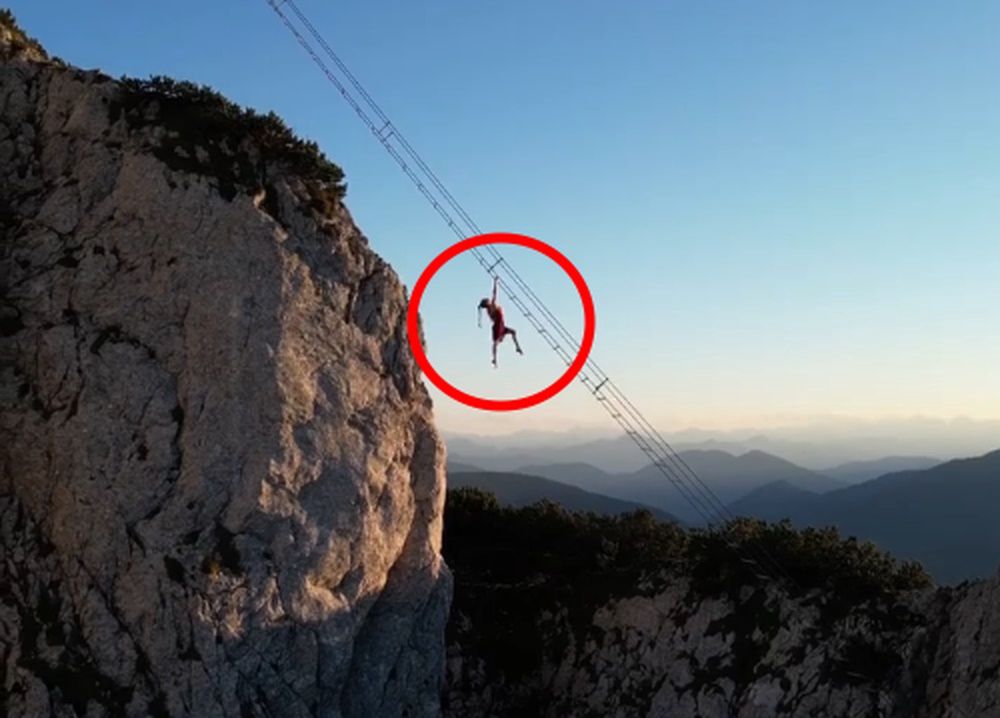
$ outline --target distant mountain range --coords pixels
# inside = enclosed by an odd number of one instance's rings
[[[783,458],[805,468],[822,473],[849,462],[881,461],[883,457],[939,457],[944,460],[957,457],[980,455],[995,448],[1000,437],[1000,420],[912,418],[904,419],[864,420],[845,417],[826,417],[804,424],[758,430],[750,429],[720,431],[691,429],[662,433],[676,450],[719,450],[736,455],[756,450]],[[455,459],[491,470],[512,471],[522,466],[583,462],[612,474],[634,472],[646,464],[646,458],[628,437],[620,435],[597,436],[593,430],[578,430],[557,432],[527,431],[497,436],[445,433],[449,454]],[[928,467],[924,465],[889,466],[860,479],[832,475],[848,481],[869,479],[888,471]]]
[[[874,460],[849,462],[823,470],[821,473],[849,484],[860,483],[890,473],[902,471],[928,469],[943,462],[939,459],[919,456],[892,456]]]
[[[792,486],[818,493],[844,487],[845,483],[795,465],[778,457],[759,451],[752,451],[736,456],[720,450],[680,452],[680,457],[723,504],[733,501],[766,484],[781,480]],[[687,523],[700,524],[706,517],[696,508],[691,506],[677,488],[655,466],[649,465],[631,473],[611,474],[586,463],[574,462],[562,464],[536,465],[521,467],[518,472],[536,475],[616,498],[647,504],[671,513]]]
[[[493,443],[485,439],[449,438],[447,442],[449,456],[460,462],[480,466],[483,470],[500,471],[515,471],[524,466],[579,462],[588,463],[609,472],[632,471],[639,469],[647,460],[645,456],[627,436],[596,439],[575,444],[521,445],[506,446],[502,443]]]
[[[449,465],[448,488],[472,487],[492,492],[502,504],[517,507],[530,505],[546,499],[572,511],[614,515],[645,509],[662,521],[676,521],[675,517],[657,508],[594,493],[566,484],[539,476],[510,472],[460,471],[461,465]]]
[[[927,469],[891,473],[863,483],[820,495],[780,482],[766,484],[731,504],[730,509],[734,514],[753,516],[771,521],[787,518],[799,526],[835,526],[844,534],[872,541],[898,557],[917,560],[943,584],[994,574],[1000,564],[1000,450],[980,457],[950,461]]]
[[[820,494],[801,488],[783,480],[778,480],[759,487],[728,505],[731,515],[759,518],[774,522],[794,516],[799,516],[803,510],[814,505],[820,498]]]
[[[480,472],[485,471],[481,467],[466,463],[449,459],[447,463],[447,472],[449,476],[453,473],[464,472]]]

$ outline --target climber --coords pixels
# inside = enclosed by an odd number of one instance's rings
[[[494,276],[492,299],[483,298],[478,305],[477,318],[477,324],[481,327],[481,313],[485,308],[492,323],[492,365],[497,368],[497,347],[507,334],[511,335],[518,354],[524,354],[518,342],[516,331],[505,325],[503,311],[497,301],[497,295],[499,278]]]

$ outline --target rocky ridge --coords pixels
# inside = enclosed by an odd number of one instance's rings
[[[1000,577],[948,588],[927,586],[918,573],[870,562],[872,554],[847,540],[839,552],[832,538],[810,557],[798,549],[781,560],[796,577],[792,583],[744,570],[730,551],[673,553],[670,545],[683,545],[684,529],[651,523],[653,518],[575,518],[556,508],[505,509],[459,490],[449,495],[444,552],[457,577],[449,629],[445,717],[530,716],[593,718],[798,718],[808,716],[831,718],[993,718],[1000,714]],[[829,580],[822,573],[860,560]],[[573,557],[561,549],[568,544],[577,548]],[[524,559],[529,549],[538,559]]]
[[[902,625],[888,624],[876,605],[861,605],[831,625],[824,625],[823,607],[817,602],[790,601],[778,590],[748,588],[736,599],[690,599],[690,584],[683,581],[651,596],[638,595],[614,601],[596,611],[584,637],[579,637],[561,611],[538,616],[544,658],[530,675],[509,676],[481,655],[464,649],[465,636],[478,628],[459,612],[455,638],[449,645],[447,716],[503,716],[507,715],[641,717],[687,716],[757,718],[812,716],[847,718],[874,716],[922,718],[991,718],[1000,712],[1000,577],[971,586],[912,597],[912,603],[894,607]]]

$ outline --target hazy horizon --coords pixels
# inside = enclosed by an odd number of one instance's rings
[[[919,427],[929,431],[942,426],[959,429],[963,427],[992,428],[997,430],[996,441],[1000,447],[1000,417],[906,415],[867,417],[840,415],[817,415],[798,417],[767,417],[756,423],[723,423],[719,425],[688,423],[659,423],[655,426],[659,431],[673,435],[702,435],[706,438],[717,436],[741,436],[749,438],[757,434],[773,434],[780,435],[801,433],[858,432],[878,428],[896,427],[905,433]],[[446,435],[490,438],[539,437],[561,436],[567,438],[617,436],[623,433],[613,421],[584,423],[570,419],[563,425],[524,428],[524,422],[512,421],[491,421],[489,417],[473,429],[468,421],[458,425],[438,420],[438,428]]]
[[[931,457],[942,461],[978,456],[1000,448],[1000,420],[976,420],[965,418],[942,420],[925,417],[885,418],[878,420],[859,420],[846,417],[823,417],[806,423],[718,430],[688,427],[680,429],[657,427],[676,449],[714,448],[738,455],[747,451],[761,450],[813,470],[824,470],[841,464],[900,456]],[[441,429],[451,457],[463,462],[483,455],[511,470],[527,464],[575,462],[572,449],[596,442],[620,441],[622,445],[612,450],[592,452],[584,463],[604,464],[604,469],[633,470],[649,463],[641,451],[624,440],[624,435],[610,427],[597,426],[563,431],[521,431],[487,434]]]

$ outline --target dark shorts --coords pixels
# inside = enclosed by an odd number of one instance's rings
[[[499,321],[500,322],[494,322],[492,326],[492,336],[494,342],[500,342],[509,331],[503,322]]]

